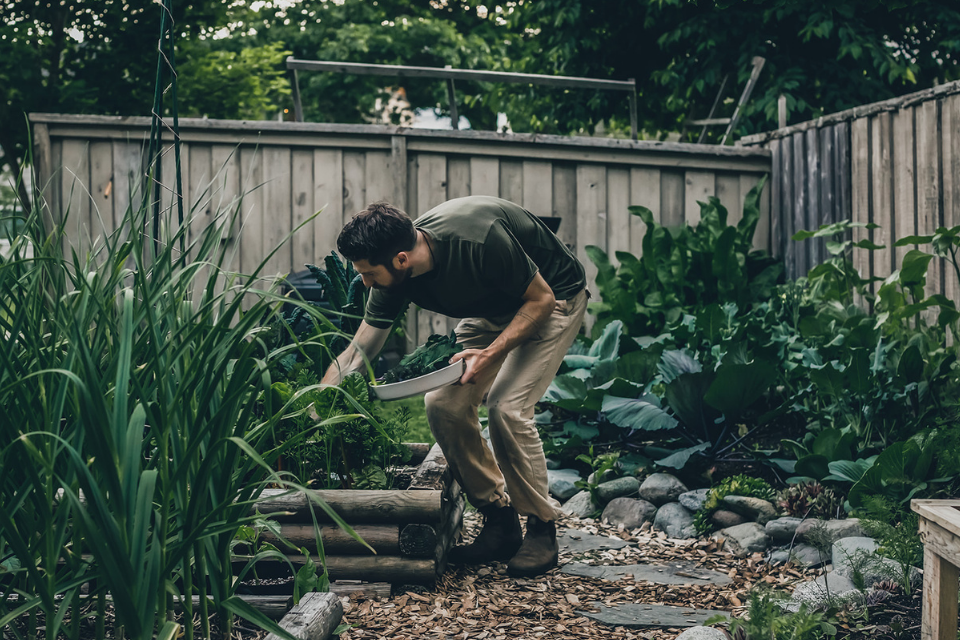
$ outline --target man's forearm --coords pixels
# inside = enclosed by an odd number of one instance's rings
[[[338,385],[342,381],[343,377],[352,372],[360,369],[364,365],[364,360],[359,350],[350,344],[344,352],[340,354],[328,368],[320,383]]]
[[[499,357],[504,357],[510,351],[533,335],[549,318],[556,304],[551,296],[549,299],[535,300],[530,300],[524,303],[513,319],[490,346],[488,350]]]
[[[321,382],[325,384],[339,384],[344,376],[352,372],[360,370],[366,363],[377,355],[383,347],[389,335],[389,329],[379,329],[371,326],[364,321],[361,324],[349,346],[341,353],[326,371]]]

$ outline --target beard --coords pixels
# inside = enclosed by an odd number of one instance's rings
[[[409,278],[411,269],[397,269],[393,267],[392,263],[387,262],[384,266],[386,268],[392,279],[391,283],[387,285],[374,284],[373,288],[384,291],[392,292],[399,290],[408,278]]]

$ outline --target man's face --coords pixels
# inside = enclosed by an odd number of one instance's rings
[[[353,266],[361,276],[364,287],[382,290],[393,290],[399,287],[410,275],[410,268],[395,267],[396,257],[392,262],[381,265],[372,265],[366,260],[354,261]]]

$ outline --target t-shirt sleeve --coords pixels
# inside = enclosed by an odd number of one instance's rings
[[[404,296],[395,294],[381,290],[371,289],[365,309],[364,320],[373,327],[383,329],[390,328],[395,320],[403,311],[408,302]]]
[[[482,277],[491,287],[502,290],[508,295],[521,298],[539,270],[537,266],[524,251],[520,244],[509,230],[499,224],[493,224],[483,246]]]

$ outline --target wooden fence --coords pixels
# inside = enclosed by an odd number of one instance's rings
[[[186,206],[193,210],[192,229],[212,223],[218,211],[242,198],[243,227],[230,238],[237,251],[232,267],[247,274],[290,230],[320,209],[324,210],[269,260],[267,272],[287,274],[319,261],[334,248],[338,231],[351,215],[377,199],[401,203],[414,217],[451,198],[474,194],[495,195],[519,203],[537,215],[560,217],[559,237],[572,247],[587,267],[591,285],[596,271],[583,248],[593,243],[609,253],[622,249],[640,255],[644,223],[626,210],[633,204],[648,206],[664,225],[699,221],[699,201],[716,194],[736,221],[741,213],[744,196],[770,168],[770,150],[656,142],[461,131],[433,131],[376,125],[180,120],[182,184]],[[75,246],[86,248],[104,228],[113,230],[143,175],[143,156],[150,123],[147,118],[134,118],[32,114],[36,156],[53,220],[69,210],[68,233]],[[420,312],[410,341],[423,341],[429,333],[448,332],[452,327],[448,318]],[[167,149],[162,168],[162,205],[169,208],[174,187],[173,154]],[[770,248],[769,199],[765,197],[756,239],[757,248]]]
[[[742,139],[743,145],[764,147],[772,152],[772,236],[779,241],[771,249],[786,260],[788,276],[804,276],[812,267],[828,258],[824,243],[795,242],[788,239],[799,229],[816,229],[819,225],[844,219],[877,224],[875,230],[855,229],[854,240],[867,238],[885,248],[873,251],[854,250],[854,262],[862,276],[885,277],[897,269],[910,246],[894,247],[896,240],[913,235],[930,235],[940,226],[952,227],[960,223],[960,82],[952,82],[935,88],[833,114],[813,121]],[[945,293],[954,300],[960,299],[956,274],[938,258],[930,263],[926,293]]]

